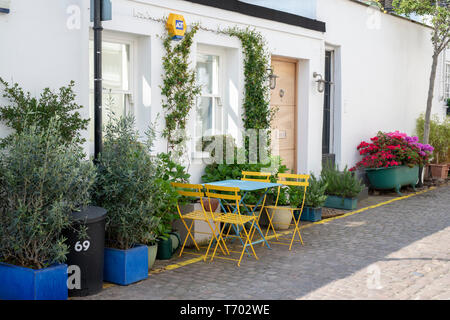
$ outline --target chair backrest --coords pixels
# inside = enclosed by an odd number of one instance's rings
[[[171,185],[175,188],[179,195],[189,197],[198,197],[200,198],[204,196],[203,191],[202,193],[203,186],[199,184],[192,184],[180,183],[172,182]]]
[[[266,182],[270,182],[271,173],[269,172],[258,172],[246,171],[242,171],[242,179],[240,180],[247,181]]]
[[[279,197],[281,189],[284,186],[295,187],[300,187],[304,188],[303,193],[303,198],[301,207],[298,209],[302,209],[304,205],[305,199],[306,190],[309,185],[309,181],[310,175],[298,174],[283,173],[279,173],[277,176],[277,183],[283,185],[278,187],[278,191],[277,198],[275,203],[275,207],[278,203]]]
[[[310,186],[308,181],[310,177],[310,175],[298,174],[280,173],[277,175],[277,179],[278,177],[277,183],[282,184],[288,186],[297,186],[306,187]],[[299,180],[305,180],[303,181],[297,181]],[[292,179],[290,180],[286,180],[287,179]],[[285,180],[283,180],[284,177]]]
[[[239,213],[240,215],[239,203],[241,199],[240,190],[238,187],[228,187],[205,184],[206,192],[207,193],[205,193],[208,198],[208,200],[213,199],[225,200],[230,201],[235,203],[231,204],[236,207],[238,215]],[[222,203],[222,207],[223,209],[223,205]]]

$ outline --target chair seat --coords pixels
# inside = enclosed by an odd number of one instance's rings
[[[215,219],[219,222],[225,223],[236,224],[247,223],[247,222],[255,220],[255,216],[249,216],[241,215],[240,218],[238,214],[234,214],[227,213],[227,214],[220,215],[220,216]]]
[[[196,210],[182,215],[184,219],[199,220],[206,221],[205,214],[202,210]],[[214,219],[218,219],[222,214],[223,213],[212,213],[208,211],[206,211],[206,216],[208,216],[209,219],[213,219],[213,215],[214,215]]]

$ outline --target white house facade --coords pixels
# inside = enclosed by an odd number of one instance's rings
[[[264,36],[274,72],[278,77],[277,84],[271,92],[271,105],[279,107],[275,125],[281,154],[292,169],[300,173],[320,172],[323,157],[332,157],[340,167],[354,165],[359,158],[355,148],[360,141],[372,137],[379,131],[402,131],[414,135],[416,118],[425,111],[432,52],[429,28],[417,22],[381,12],[373,7],[354,0],[284,1],[252,1],[112,0],[112,20],[103,23],[103,76],[105,93],[116,101],[112,107],[117,114],[132,112],[136,118],[137,128],[143,133],[150,123],[156,123],[160,131],[164,126],[161,89],[163,69],[162,62],[164,51],[161,35],[165,33],[164,17],[172,13],[183,15],[188,26],[198,22],[201,27],[195,36],[190,60],[204,86],[198,105],[193,108],[189,117],[188,133],[192,140],[189,151],[192,182],[199,182],[205,165],[201,153],[195,152],[195,140],[206,130],[211,133],[229,133],[242,142],[242,103],[244,95],[243,53],[240,40],[214,31],[230,27],[253,28]],[[93,39],[89,0],[12,0],[9,13],[0,13],[0,76],[6,80],[16,82],[33,94],[38,94],[45,86],[56,89],[74,80],[76,84],[77,102],[84,106],[81,116],[93,118]],[[442,58],[438,73],[432,113],[444,116],[446,109],[444,100],[449,97],[450,54]],[[93,154],[93,121],[89,130],[85,132],[87,153]],[[156,152],[167,152],[167,142],[159,137],[156,144]],[[322,93],[317,81],[321,78],[328,82]],[[0,124],[0,136],[5,136],[9,130]]]

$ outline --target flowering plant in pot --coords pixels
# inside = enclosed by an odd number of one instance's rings
[[[0,299],[53,300],[65,300],[68,296],[66,255],[70,252],[62,234],[63,230],[72,227],[71,212],[76,211],[90,203],[90,192],[95,180],[95,169],[92,162],[83,160],[85,156],[76,140],[64,140],[59,132],[61,125],[52,118],[46,129],[25,125],[22,131],[11,135],[0,155]],[[79,236],[84,238],[86,229],[79,227]]]
[[[409,167],[426,164],[429,160],[434,149],[431,145],[418,143],[418,137],[414,136],[408,136],[397,131],[388,133],[378,132],[378,134],[370,139],[370,143],[363,141],[357,146],[358,153],[363,156],[363,159],[356,164],[350,171],[353,171],[357,168],[364,168],[368,169],[379,168],[387,168],[389,167],[405,165]]]
[[[414,189],[418,179],[419,167],[428,163],[432,154],[434,149],[431,145],[419,143],[417,137],[395,131],[388,133],[379,132],[376,136],[370,139],[370,143],[363,141],[357,147],[358,153],[364,157],[350,170],[353,171],[359,168],[365,169],[367,175],[372,187],[376,189],[390,189],[395,188],[398,193],[401,186],[406,185],[411,185]]]
[[[139,134],[134,128],[134,117],[130,115],[116,119],[111,118],[106,127],[103,151],[99,158],[97,179],[94,197],[96,203],[108,210],[106,226],[106,241],[104,271],[104,279],[110,282],[125,285],[147,278],[149,262],[148,255],[148,245],[154,244],[155,238],[165,230],[162,226],[162,222],[170,210],[166,207],[178,196],[170,186],[170,182],[163,180],[159,174],[158,162],[151,154],[155,133],[150,127],[146,133],[147,139],[141,143]]]

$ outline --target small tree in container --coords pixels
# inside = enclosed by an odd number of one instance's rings
[[[169,181],[162,179],[157,159],[151,155],[151,149],[153,145],[154,133],[152,129],[147,132],[147,139],[144,143],[139,141],[139,134],[134,128],[134,117],[126,116],[116,120],[111,119],[106,128],[103,153],[99,157],[99,172],[96,185],[95,196],[95,202],[100,206],[108,210],[106,233],[105,268],[104,278],[108,281],[125,285],[147,278],[148,272],[148,245],[153,243],[159,235],[170,229],[171,222],[176,215],[176,201],[178,194],[172,188]],[[132,268],[126,264],[133,264]]]
[[[65,261],[68,248],[60,232],[71,226],[70,213],[88,204],[90,200],[90,191],[95,179],[95,169],[91,162],[82,160],[84,155],[80,146],[72,140],[65,140],[60,134],[61,124],[52,119],[46,130],[25,126],[21,133],[12,134],[0,156],[0,299],[67,299],[67,266],[61,264]],[[41,286],[33,281],[27,282],[31,273],[54,288],[50,291],[40,291]],[[39,277],[35,274],[46,270]],[[11,265],[18,267],[12,269]]]

